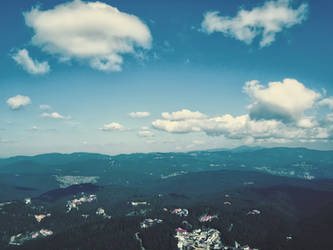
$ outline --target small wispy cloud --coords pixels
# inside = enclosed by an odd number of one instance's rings
[[[103,127],[99,129],[101,130],[104,131],[124,131],[129,130],[126,127],[116,122],[111,122],[111,123],[103,125]]]
[[[28,50],[24,49],[22,49],[12,56],[13,60],[15,60],[17,64],[18,64],[27,72],[31,74],[38,75],[39,73],[39,75],[48,73],[50,71],[50,67],[47,61],[41,62],[40,62],[37,60],[32,59],[29,54]]]
[[[66,120],[70,120],[71,118],[71,116],[64,116],[58,113],[59,112],[54,112],[50,113],[44,112],[46,113],[42,113],[41,116],[42,117],[55,119]]]
[[[43,104],[38,107],[42,110],[50,110],[53,108],[49,105]]]
[[[129,116],[133,118],[145,118],[150,116],[150,112],[131,112],[130,114],[129,112]]]

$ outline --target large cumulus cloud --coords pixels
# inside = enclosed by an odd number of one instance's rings
[[[244,92],[250,97],[251,103],[248,107],[249,114],[235,116],[228,114],[211,117],[198,111],[182,110],[170,113],[164,112],[161,114],[162,118],[152,122],[153,128],[170,133],[184,133],[203,132],[210,136],[224,136],[225,138],[255,142],[268,142],[283,143],[295,141],[324,141],[332,140],[333,136],[333,116],[329,114],[325,119],[321,120],[315,116],[305,115],[306,111],[313,109],[320,100],[321,95],[317,92],[307,88],[301,83],[294,79],[285,79],[281,82],[270,82],[266,88],[257,81],[247,82],[244,87]]]
[[[252,119],[260,120],[261,119],[270,119],[281,120],[285,122],[297,122],[304,119],[304,112],[307,110],[312,108],[316,101],[321,95],[315,91],[307,88],[300,82],[294,79],[285,79],[281,82],[272,82],[268,83],[268,87],[266,87],[255,80],[247,82],[244,87],[244,91],[251,98],[252,102],[248,107]]]
[[[105,3],[99,2],[84,2],[79,0],[75,0],[71,2],[58,5],[52,9],[46,10],[35,8],[28,12],[24,13],[26,25],[32,28],[34,32],[32,40],[33,44],[40,47],[47,53],[59,56],[61,60],[70,60],[72,59],[85,60],[94,68],[105,71],[120,71],[123,60],[122,55],[126,53],[135,53],[136,48],[150,49],[152,39],[149,28],[137,16],[122,12],[115,8]]]

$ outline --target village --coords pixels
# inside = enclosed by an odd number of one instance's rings
[[[67,208],[67,213],[71,211],[73,209],[79,209],[79,205],[80,205],[87,202],[92,202],[96,200],[97,198],[98,197],[94,194],[86,195],[83,193],[82,193],[80,198],[76,198],[68,201],[66,206]]]
[[[259,249],[249,247],[248,245],[241,246],[237,241],[234,246],[227,246],[223,245],[220,237],[221,233],[215,229],[196,229],[190,232],[182,228],[175,228],[176,233],[175,237],[178,241],[177,246],[179,250],[200,249],[214,249],[237,250],[257,250]]]
[[[235,242],[235,246],[225,246],[221,238],[221,232],[216,229],[207,227],[206,224],[214,220],[218,220],[219,216],[216,214],[208,214],[206,213],[198,217],[198,221],[203,225],[201,228],[193,229],[193,227],[189,222],[184,220],[180,226],[175,229],[175,239],[177,239],[177,246],[179,250],[196,249],[219,249],[242,250],[256,250],[256,248],[251,248],[247,245],[242,246],[237,242]],[[23,245],[25,241],[47,237],[55,233],[51,230],[43,228],[36,231],[20,233],[11,236],[8,245],[18,246]],[[85,203],[90,203],[97,200],[97,194],[90,194],[82,193],[65,203],[66,210],[63,212],[67,213],[71,212],[73,209],[78,210],[81,205]],[[140,215],[144,217],[149,210],[150,203],[147,201],[140,201],[129,201],[128,203],[132,208],[136,208],[131,212],[131,216]],[[148,229],[164,222],[164,220],[159,218],[146,218],[137,226],[142,230],[151,230]],[[190,217],[190,211],[186,208],[168,208],[164,207],[161,211],[180,217]],[[45,212],[34,214],[33,216],[37,223],[41,223],[46,218],[51,217],[51,213],[47,212]],[[97,216],[101,216],[106,219],[112,219],[111,215],[107,214],[104,208],[98,207],[95,213]],[[24,204],[27,206],[41,211],[39,208],[34,206],[31,198],[24,199]],[[256,209],[252,209],[246,215],[260,215],[262,212]],[[0,209],[12,203],[10,202],[4,202],[0,204]],[[231,206],[231,202],[225,200],[224,205]],[[86,219],[91,215],[88,214],[83,214],[81,216]],[[233,228],[233,224],[231,224],[227,230],[230,232]],[[291,240],[292,236],[287,236],[286,239]],[[230,197],[229,195],[225,195],[226,199]],[[145,212],[140,212],[142,210]]]
[[[53,235],[53,231],[46,229],[41,229],[38,231],[27,233],[20,233],[16,235],[11,236],[10,238],[9,245],[14,245],[19,246],[23,244],[26,240],[30,240],[40,238],[49,236]]]

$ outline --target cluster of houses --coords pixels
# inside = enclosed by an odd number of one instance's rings
[[[133,206],[143,206],[150,205],[148,202],[144,201],[132,201],[131,204]]]
[[[171,214],[179,215],[177,216],[183,216],[185,217],[189,215],[189,213],[188,209],[181,208],[177,208],[173,210],[172,209]]]
[[[178,241],[177,247],[181,250],[192,249],[222,249],[223,245],[220,238],[220,233],[218,230],[214,229],[203,230],[201,229],[197,229],[191,232],[189,232],[186,230],[181,228],[177,228],[175,237]]]
[[[34,216],[36,220],[36,221],[40,223],[44,218],[49,217],[52,215],[49,213],[45,214],[41,214],[35,215]]]
[[[220,232],[215,229],[197,229],[190,232],[185,229],[181,228],[177,228],[175,237],[178,241],[177,247],[181,250],[194,249],[213,249],[236,250],[259,250],[246,245],[242,245],[237,242],[236,241],[234,246],[225,246],[222,242],[220,236]]]
[[[11,236],[9,243],[9,245],[13,245],[18,246],[22,245],[25,241],[43,237],[47,237],[53,234],[53,231],[46,229],[41,229],[41,230],[34,232],[24,233],[20,233],[16,235]]]
[[[83,193],[82,192],[82,197],[67,201],[66,208],[67,206],[67,213],[71,211],[73,209],[78,209],[78,206],[82,204],[82,203],[95,201],[97,198],[95,194],[86,195]]]
[[[24,202],[26,205],[30,205],[31,203],[31,198],[26,198],[25,197]]]
[[[70,186],[79,184],[90,183],[94,184],[98,182],[99,176],[62,176],[56,175],[54,176],[59,185],[60,188],[65,188]]]
[[[106,214],[104,209],[102,208],[98,208],[96,212],[97,215],[100,215],[107,219],[111,219],[111,216]]]
[[[150,218],[146,219],[142,222],[140,224],[140,228],[145,229],[143,228],[148,228],[157,224],[159,224],[163,222],[163,220],[161,219],[153,219]]]
[[[216,215],[210,215],[204,214],[206,215],[202,215],[199,219],[200,222],[209,222],[213,220],[213,219],[217,219],[219,217]]]
[[[48,229],[41,229],[38,231],[21,233],[11,236],[8,244],[10,245],[17,246],[21,246],[25,241],[40,238],[47,237],[53,235],[53,231]],[[46,213],[44,214],[35,214],[34,217],[39,224],[44,218],[52,216],[51,215],[51,213]],[[31,205],[31,198],[25,198],[24,200],[24,204],[29,205]],[[1,204],[3,204],[7,205],[13,203],[11,202],[6,202],[4,203],[0,203],[0,207],[1,209]]]
[[[185,221],[183,221],[182,226],[183,228],[177,227],[175,237],[178,241],[177,245],[180,250],[191,249],[210,249],[251,250],[255,250],[254,248],[250,248],[248,245],[242,246],[239,243],[235,242],[235,246],[225,246],[221,240],[220,233],[217,229],[205,228],[192,230],[192,225]],[[25,241],[33,239],[47,237],[53,234],[53,231],[45,229],[41,229],[38,231],[17,234],[10,237],[9,245],[19,246],[23,244]],[[76,197],[72,200],[67,201],[66,208],[67,206],[67,213],[74,209],[78,210],[80,205],[84,203],[96,201],[98,197],[94,194],[89,194],[81,193],[81,195]],[[163,219],[156,219],[148,218],[143,220],[140,224],[140,229],[146,229],[163,222]],[[187,217],[189,214],[189,210],[185,208],[177,208],[173,209],[163,208],[163,211],[182,217]],[[210,222],[215,219],[218,219],[218,215],[214,215],[204,214],[198,218],[200,222],[204,223],[206,222]],[[128,203],[132,206],[141,208],[150,205],[147,201],[132,201]],[[42,213],[38,214],[35,214],[34,217],[39,224],[44,219],[52,215],[49,213]],[[111,220],[111,216],[107,214],[104,209],[100,207],[97,210],[95,214]],[[261,214],[260,210],[254,209],[246,213],[249,215],[257,215]],[[31,204],[31,198],[26,198],[23,202],[27,205]],[[128,214],[128,216],[133,215],[146,215],[146,213],[142,213],[137,211],[133,214]],[[0,208],[5,205],[10,204],[10,202],[6,203],[0,203]],[[224,205],[231,205],[231,202],[225,200]],[[89,214],[82,214],[82,218],[88,218]],[[232,230],[233,224],[231,224],[228,230],[229,232]],[[293,238],[289,236],[285,238],[289,240]],[[229,195],[225,195],[226,198],[229,198]]]
[[[142,208],[150,205],[150,203],[146,201],[132,201],[128,203],[132,205],[132,207],[138,207],[141,209],[135,209],[135,210],[130,212],[125,215],[128,216],[145,216],[151,209],[146,208]]]
[[[250,211],[246,214],[251,215],[257,215],[261,214],[261,211],[257,210],[258,209],[254,209]]]

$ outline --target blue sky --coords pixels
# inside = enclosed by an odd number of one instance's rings
[[[284,0],[272,1],[219,0],[215,1],[116,1],[10,1],[5,0],[0,17],[1,22],[0,59],[0,144],[1,156],[55,152],[68,152],[83,151],[113,154],[137,152],[166,151],[183,151],[213,148],[228,148],[240,145],[283,146],[302,146],[321,149],[333,149],[333,122],[332,51],[333,34],[329,28],[333,18],[329,12],[333,4],[323,0],[293,1]]]

